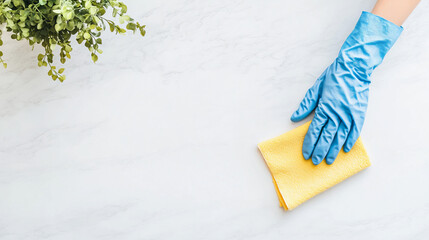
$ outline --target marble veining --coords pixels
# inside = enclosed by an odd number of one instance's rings
[[[383,63],[373,74],[369,106],[362,137],[373,164],[370,168],[307,202],[291,212],[284,212],[279,206],[269,172],[256,147],[258,142],[277,136],[299,125],[290,122],[289,118],[308,88],[335,57],[341,45],[354,26],[362,10],[371,10],[375,0],[347,1],[229,0],[169,0],[163,1],[127,0],[130,14],[147,25],[147,37],[104,35],[102,53],[97,64],[92,64],[86,48],[74,45],[72,58],[66,65],[67,80],[63,83],[50,81],[44,68],[38,68],[36,62],[38,49],[32,52],[27,43],[4,39],[3,53],[9,67],[0,74],[0,240],[73,239],[309,239],[428,239],[429,231],[428,119],[429,61],[429,2],[423,1],[404,25],[404,32]]]

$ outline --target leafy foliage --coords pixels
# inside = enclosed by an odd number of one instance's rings
[[[98,55],[103,51],[99,48],[102,43],[101,34],[107,27],[112,32],[123,34],[128,30],[134,32],[139,31],[143,37],[145,34],[145,26],[135,21],[127,14],[127,7],[124,3],[117,0],[0,0],[0,24],[6,24],[6,30],[12,33],[11,38],[19,41],[24,39],[28,41],[33,48],[35,44],[39,44],[44,48],[44,53],[40,53],[37,58],[39,67],[44,66],[49,68],[48,74],[54,80],[59,79],[61,82],[65,80],[64,68],[57,69],[53,64],[54,54],[54,49],[59,48],[59,59],[63,65],[71,57],[70,53],[72,49],[70,40],[73,35],[79,44],[84,44],[88,49],[94,62],[98,61]],[[6,68],[7,64],[3,59],[3,52],[0,50],[0,62]],[[112,10],[112,19],[105,17],[106,11]],[[2,33],[0,29],[0,46],[4,44],[1,39]],[[114,20],[118,20],[119,24],[116,24]],[[125,24],[125,28],[120,26]]]

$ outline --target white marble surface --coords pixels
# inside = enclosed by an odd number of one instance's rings
[[[279,207],[269,172],[256,148],[257,143],[285,132],[299,125],[290,123],[289,118],[308,88],[336,55],[343,41],[352,29],[362,10],[371,10],[375,0],[356,1],[224,0],[167,0],[163,1],[127,0],[131,14],[148,25],[148,37],[104,35],[104,52],[97,64],[92,64],[85,48],[75,47],[72,60],[67,64],[67,79],[65,83],[53,82],[35,63],[37,51],[31,52],[26,43],[6,40],[3,48],[10,67],[0,73],[0,240],[35,239],[247,239],[429,239],[429,153],[428,149],[429,33],[429,2],[424,0],[405,24],[403,35],[373,76],[370,104],[363,132],[363,139],[373,163],[372,167],[309,201],[291,212],[284,212]]]

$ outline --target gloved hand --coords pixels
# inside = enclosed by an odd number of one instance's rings
[[[304,140],[302,152],[305,159],[312,158],[313,164],[318,165],[325,157],[328,164],[332,164],[343,146],[345,152],[350,151],[360,134],[364,121],[367,108],[370,82],[369,78],[374,69],[380,64],[388,51],[393,45],[402,32],[402,28],[387,20],[368,12],[363,12],[355,28],[346,40],[334,62],[328,67],[307,92],[299,107],[291,117],[292,122],[300,121],[306,117],[315,109],[315,115]]]

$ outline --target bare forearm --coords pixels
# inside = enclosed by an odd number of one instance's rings
[[[400,26],[406,19],[411,13],[421,0],[378,0],[372,11],[373,14],[377,15],[386,19]]]

